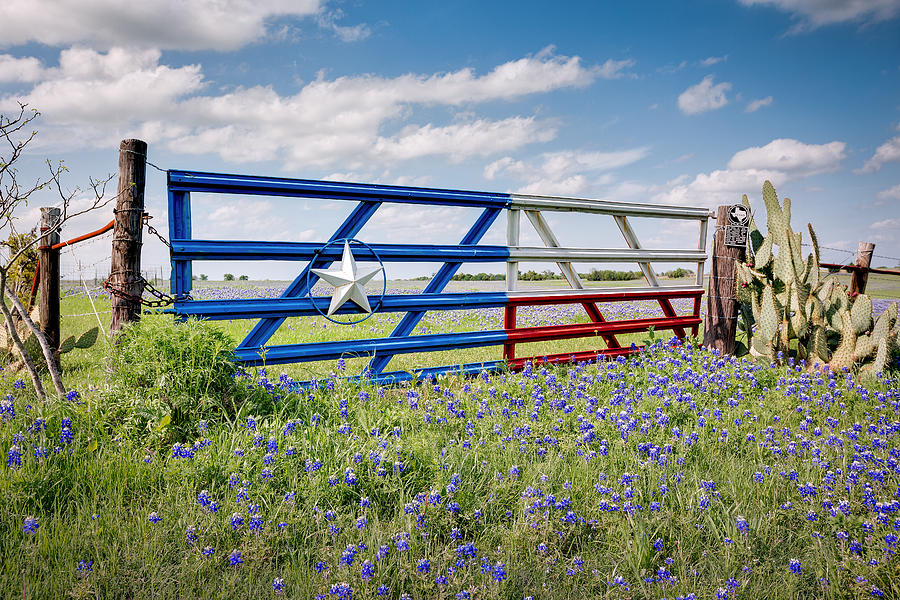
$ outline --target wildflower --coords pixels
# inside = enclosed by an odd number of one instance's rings
[[[84,577],[92,572],[93,560],[81,560],[76,567],[77,573],[79,576]]]
[[[417,569],[420,573],[425,574],[430,573],[431,567],[430,560],[423,558],[418,561],[417,565]]]
[[[229,558],[229,562],[230,566],[236,566],[243,563],[242,557],[241,556],[241,552],[236,549],[230,553]]]
[[[155,511],[150,513],[148,517],[148,521],[153,524],[155,524],[161,521],[162,519]]]
[[[284,589],[284,582],[283,578],[274,578],[272,586],[274,593],[279,594],[283,593]]]
[[[736,520],[736,528],[742,533],[747,533],[749,530],[749,525],[743,516],[738,516]]]
[[[498,561],[494,566],[492,572],[492,578],[499,583],[500,583],[507,578],[507,574],[505,569],[506,565]]]
[[[22,455],[21,451],[18,446],[14,444],[10,448],[8,452],[7,459],[7,467],[17,468],[21,467],[22,461],[21,462]]]
[[[80,394],[75,390],[71,390],[66,393],[66,400],[73,403],[77,402],[80,398]]]
[[[375,576],[374,567],[369,560],[365,560],[361,567],[360,576],[363,581],[366,581]]]
[[[664,544],[662,539],[661,538],[657,538],[653,543],[653,547],[658,551],[662,551],[664,547]]]
[[[800,560],[795,559],[791,559],[789,565],[789,570],[794,573],[798,575],[800,574],[802,569]]]
[[[39,527],[38,521],[33,516],[29,516],[24,519],[23,526],[23,531],[27,534],[32,535],[36,532]]]
[[[236,531],[238,529],[244,524],[243,516],[239,513],[233,513],[232,518],[231,516],[230,522],[232,529]]]

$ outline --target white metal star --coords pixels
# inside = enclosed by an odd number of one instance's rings
[[[330,270],[318,269],[310,269],[313,273],[335,287],[327,314],[329,316],[333,315],[343,304],[350,300],[357,304],[366,314],[372,311],[363,287],[378,273],[383,270],[383,267],[359,269],[349,247],[349,242],[345,241],[342,260],[338,268]]]

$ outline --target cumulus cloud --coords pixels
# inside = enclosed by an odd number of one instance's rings
[[[900,13],[900,0],[845,0],[841,1],[829,0],[738,0],[743,4],[749,6],[771,6],[777,9],[791,14],[797,22],[791,29],[791,33],[798,33],[813,30],[823,26],[846,22],[873,23],[893,19]]]
[[[777,139],[764,146],[747,148],[734,154],[726,168],[698,174],[691,180],[678,181],[653,197],[653,201],[676,205],[701,205],[710,207],[725,203],[732,203],[744,193],[751,193],[760,189],[764,181],[768,179],[777,185],[816,174],[837,170],[846,156],[845,143],[836,141],[825,144],[807,144],[791,139]]]
[[[713,75],[708,75],[699,83],[686,89],[678,98],[678,107],[684,114],[693,115],[721,108],[728,104],[726,93],[732,87],[731,83],[725,82],[713,84]]]
[[[615,67],[582,65],[580,58],[556,55],[551,47],[537,54],[498,65],[483,75],[468,68],[446,73],[401,75],[396,77],[361,75],[328,79],[322,74],[292,94],[281,94],[269,86],[244,87],[210,95],[200,65],[172,67],[160,63],[160,51],[114,48],[105,53],[78,47],[60,52],[59,66],[41,69],[39,80],[22,96],[0,98],[0,108],[15,106],[19,99],[43,111],[43,140],[77,140],[79,145],[107,146],[124,137],[136,135],[181,153],[215,153],[232,162],[279,160],[288,168],[315,166],[327,168],[340,163],[342,169],[359,170],[364,166],[438,155],[455,160],[512,151],[528,143],[549,141],[556,135],[556,125],[548,119],[517,115],[492,120],[467,113],[450,124],[413,122],[416,108],[438,106],[470,109],[479,103],[505,101],[564,88],[585,87],[597,79],[621,72],[627,65],[617,63]]]
[[[268,22],[277,17],[305,17],[317,14],[321,8],[321,0],[159,0],[140,2],[123,2],[119,0],[6,0],[3,9],[3,18],[0,22],[0,46],[13,46],[33,42],[55,46],[83,44],[98,48],[121,46],[192,50],[210,49],[224,51],[237,49],[266,35]]]
[[[492,180],[501,176],[521,181],[525,184],[516,191],[520,193],[536,194],[577,195],[586,193],[593,185],[612,183],[613,178],[607,171],[629,165],[642,159],[650,153],[646,146],[614,152],[585,152],[565,151],[545,153],[533,160],[528,161],[516,160],[508,156],[492,162],[485,167],[483,173],[487,179]]]
[[[770,106],[773,101],[773,96],[768,96],[761,99],[757,99],[752,101],[748,103],[747,107],[745,108],[745,112],[750,113],[755,112],[763,107]]]
[[[729,170],[758,170],[779,171],[802,177],[836,170],[845,156],[846,143],[835,141],[825,144],[806,144],[794,139],[776,139],[762,147],[751,147],[736,153],[728,163]]]
[[[43,65],[40,60],[33,57],[19,58],[6,54],[0,54],[0,82],[31,82],[39,80],[43,73]]]
[[[896,136],[879,146],[872,157],[862,167],[855,172],[859,173],[867,173],[877,171],[886,163],[900,161],[900,136]]]
[[[900,184],[881,191],[876,194],[876,198],[880,201],[895,200],[900,200]]]
[[[318,25],[324,29],[330,30],[343,41],[348,42],[353,42],[360,41],[368,37],[371,33],[371,29],[365,24],[360,24],[352,26],[347,26],[338,24],[338,20],[343,17],[343,12],[339,10],[321,12],[317,18]]]
[[[708,57],[700,61],[700,66],[707,67],[726,61],[728,57],[727,53],[726,55],[720,56],[714,56]]]

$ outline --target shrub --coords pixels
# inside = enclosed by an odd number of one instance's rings
[[[184,439],[200,419],[216,420],[223,414],[232,414],[243,392],[242,388],[235,382],[234,341],[211,323],[194,319],[176,323],[168,315],[148,315],[139,322],[126,327],[109,351],[108,364],[113,373],[107,407],[112,413],[110,417],[125,426],[125,433],[143,437],[147,435],[164,438]]]

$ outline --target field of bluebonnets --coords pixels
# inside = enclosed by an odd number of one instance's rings
[[[293,379],[308,378],[312,367],[234,370],[227,353],[246,328],[244,324],[189,322],[175,327],[168,315],[147,316],[115,349],[105,342],[63,356],[69,396],[39,405],[18,372],[0,371],[0,450],[6,458],[0,489],[0,598],[278,597],[335,599],[392,598],[815,598],[900,597],[900,382],[896,369],[880,376],[810,371],[801,363],[776,366],[722,356],[662,338],[631,359],[542,368],[471,378],[437,378],[415,386],[379,387],[343,378],[362,372],[359,358],[325,365],[311,389],[295,389]],[[430,316],[418,331],[497,327],[500,312],[469,315],[451,312]],[[297,320],[282,328],[282,342],[333,336],[336,326],[321,319]],[[520,324],[545,324],[580,318],[574,308],[539,310],[521,317]],[[366,337],[389,328],[394,316],[381,315],[336,335]],[[73,293],[64,300],[64,315],[91,311],[85,294]],[[63,321],[74,333],[97,322],[93,315]],[[653,306],[627,305],[615,318],[654,313]],[[98,309],[108,308],[108,299],[95,298]],[[208,295],[237,293],[209,288]],[[465,361],[481,359],[477,349]]]

